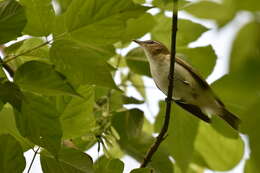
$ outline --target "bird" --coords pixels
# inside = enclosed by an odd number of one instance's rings
[[[206,122],[210,123],[212,116],[218,116],[225,120],[230,126],[236,130],[239,130],[239,125],[241,120],[234,114],[227,110],[223,102],[218,98],[209,85],[201,76],[198,71],[185,61],[177,56],[175,57],[174,74],[173,78],[174,80],[174,84],[173,95],[172,99],[174,102],[185,110],[201,119]],[[132,40],[136,43],[143,49],[149,63],[151,75],[157,87],[167,96],[169,81],[169,74],[171,54],[167,47],[161,43],[157,41],[151,40],[142,41],[136,40]]]

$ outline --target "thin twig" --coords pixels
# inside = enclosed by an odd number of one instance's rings
[[[150,162],[152,157],[159,147],[162,142],[165,138],[167,136],[165,136],[168,130],[170,120],[171,106],[172,98],[173,94],[174,82],[173,78],[174,74],[175,55],[176,53],[176,41],[178,12],[178,0],[173,0],[173,5],[172,24],[172,28],[171,47],[171,52],[170,69],[168,78],[169,80],[168,92],[166,100],[167,105],[166,106],[166,111],[165,116],[164,123],[159,135],[156,138],[156,140],[150,148],[145,157],[140,167],[141,168],[142,168],[146,167],[149,162]]]
[[[32,166],[36,156],[40,148],[39,146],[34,152],[34,154],[31,162],[27,172],[28,173],[30,172]]]
[[[31,49],[16,55],[9,57],[11,58],[7,57],[6,58],[3,62],[2,64],[4,65],[20,56],[22,56],[32,52],[33,51],[46,45],[50,43],[52,41],[47,41]]]

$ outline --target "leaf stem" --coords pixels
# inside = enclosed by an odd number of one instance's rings
[[[170,69],[168,77],[169,81],[167,97],[165,101],[166,101],[167,105],[166,106],[166,110],[164,122],[163,126],[159,134],[156,138],[156,140],[152,145],[148,151],[141,165],[140,164],[140,168],[142,168],[146,167],[149,162],[151,161],[152,157],[154,154],[158,149],[163,140],[166,138],[166,134],[168,130],[170,120],[171,106],[172,98],[173,94],[174,82],[174,66],[175,62],[176,46],[177,23],[178,21],[178,0],[173,0],[173,7],[172,22],[172,26],[171,45],[171,52]]]

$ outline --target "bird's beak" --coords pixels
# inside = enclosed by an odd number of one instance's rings
[[[138,40],[133,40],[134,42],[140,45],[142,45],[143,42]]]

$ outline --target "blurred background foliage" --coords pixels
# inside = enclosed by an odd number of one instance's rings
[[[150,32],[151,39],[160,41],[170,47],[171,19],[166,15],[172,8],[172,0],[155,0],[147,2],[143,0],[43,0],[0,0],[0,48],[2,56],[0,74],[0,170],[4,173],[14,172],[21,173],[29,163],[25,163],[24,152],[39,146],[42,171],[46,173],[54,172],[101,173],[122,173],[125,165],[120,159],[127,154],[141,163],[146,152],[155,139],[154,134],[159,132],[164,117],[165,105],[161,100],[155,123],[151,123],[139,108],[126,109],[125,105],[133,104],[139,106],[154,98],[147,97],[147,85],[143,77],[151,77],[148,63],[141,48],[133,48],[125,55],[120,52],[128,47],[133,39],[137,39]],[[154,156],[148,168],[131,170],[132,173],[147,173],[152,171],[156,173],[202,173],[207,169],[218,171],[228,171],[235,167],[242,159],[245,153],[244,141],[249,141],[250,155],[245,164],[244,173],[257,173],[260,169],[260,131],[258,123],[260,119],[260,46],[260,0],[222,0],[218,1],[208,0],[189,1],[179,0],[179,12],[190,15],[194,18],[213,22],[218,31],[230,25],[239,14],[246,13],[249,17],[235,34],[235,38],[228,47],[231,47],[228,73],[213,83],[212,87],[229,109],[242,119],[240,133],[236,132],[221,120],[214,116],[212,125],[205,123],[174,105],[168,135]],[[177,46],[177,53],[201,72],[202,76],[206,78],[212,71],[218,58],[211,44],[191,48],[190,43],[194,42],[211,29],[189,19],[180,19],[178,23]],[[96,144],[103,147],[104,154],[95,161],[85,152]],[[129,97],[130,88],[134,88],[143,99]],[[153,9],[157,13],[150,13]],[[240,137],[244,134],[244,140]]]

